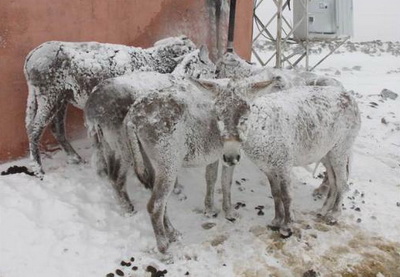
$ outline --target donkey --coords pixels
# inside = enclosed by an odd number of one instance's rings
[[[142,179],[150,179],[153,184],[153,191],[147,206],[149,212],[159,251],[164,254],[171,243],[179,237],[179,232],[172,226],[167,213],[167,202],[181,167],[193,167],[207,165],[206,174],[207,184],[206,209],[212,207],[215,180],[217,179],[218,161],[223,152],[223,138],[220,133],[211,92],[192,81],[194,80],[181,80],[169,87],[143,94],[138,98],[130,108],[124,120],[124,124],[136,174]],[[230,191],[234,166],[229,167],[223,165],[222,172],[223,208],[226,218],[232,220],[237,216],[231,207]],[[236,157],[230,161],[230,166],[238,162],[240,157]],[[217,80],[224,86],[227,80]]]
[[[270,91],[274,91],[286,89],[297,86],[337,86],[344,90],[344,88],[341,82],[333,78],[324,76],[320,76],[314,73],[293,69],[290,70],[286,69],[279,69],[259,66],[248,62],[239,57],[235,52],[227,52],[216,62],[217,70],[217,78],[222,78],[241,79],[253,76],[255,80],[261,81],[269,79],[275,79],[274,86],[274,90],[271,86]]]
[[[262,94],[276,92],[299,86],[334,86],[344,90],[344,87],[342,83],[334,78],[324,76],[320,76],[314,73],[297,70],[276,69],[274,68],[262,67],[248,62],[239,57],[235,52],[226,52],[217,62],[217,78],[223,78],[242,79],[248,77],[253,77],[251,82],[256,82],[266,80],[274,80],[273,85],[268,87],[268,89],[262,90]],[[328,192],[329,184],[326,172],[324,174],[324,178],[320,186],[313,191],[313,196],[320,198]],[[313,172],[315,173],[319,163],[318,162]]]
[[[38,145],[41,136],[46,126],[50,123],[52,133],[60,144],[72,163],[78,163],[82,160],[66,139],[64,126],[66,107],[69,102],[82,110],[93,87],[103,80],[109,78],[119,76],[139,70],[144,71],[156,71],[162,73],[171,73],[177,64],[174,59],[195,50],[195,45],[186,37],[180,37],[166,38],[155,43],[154,48],[144,49],[120,45],[91,42],[77,43],[54,41],[44,43],[30,52],[25,60],[24,71],[29,88],[25,120],[33,168],[38,175],[44,174],[42,167]]]
[[[184,56],[171,74],[164,74],[153,72],[137,72],[122,76],[108,79],[96,86],[87,101],[84,109],[86,126],[88,127],[89,135],[94,138],[94,149],[93,162],[99,175],[106,175],[110,180],[116,192],[118,198],[127,212],[133,211],[133,206],[127,194],[126,187],[126,177],[128,168],[131,166],[131,157],[128,150],[122,124],[129,108],[140,95],[159,90],[175,85],[182,80],[189,76],[196,78],[211,78],[215,77],[215,66],[208,57],[208,52],[206,47],[202,46],[200,50],[196,50]],[[143,174],[137,175],[144,185],[149,189],[153,185],[152,180],[141,178]],[[209,207],[210,212],[213,207]]]
[[[343,192],[348,177],[347,166],[351,148],[360,128],[360,113],[355,99],[348,93],[336,87],[327,87],[307,86],[290,89],[281,93],[275,93],[259,96],[262,90],[273,84],[269,81],[255,83],[247,79],[239,81],[231,81],[226,87],[222,87],[215,82],[202,80],[198,82],[209,90],[220,91],[215,102],[217,115],[221,119],[224,137],[231,138],[225,141],[223,159],[228,164],[240,154],[240,144],[248,156],[268,178],[275,206],[275,216],[270,226],[280,230],[282,236],[291,236],[292,215],[291,211],[290,174],[291,168],[295,166],[304,166],[321,160],[327,171],[329,183],[329,192],[320,212],[328,223],[335,223],[341,211]]]

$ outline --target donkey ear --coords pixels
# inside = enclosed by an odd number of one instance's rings
[[[262,81],[254,82],[249,85],[248,90],[249,96],[252,95],[256,95],[259,90],[262,89],[266,88],[271,85],[274,81],[273,80],[270,80],[266,81]]]
[[[261,81],[253,83],[250,86],[250,88],[255,90],[258,89],[262,89],[267,87],[271,85],[274,81],[275,80],[269,80],[265,81]]]
[[[208,46],[203,45],[200,48],[199,57],[201,61],[205,62],[209,59],[208,55],[209,57],[209,53],[207,47]]]
[[[212,80],[200,79],[195,79],[191,77],[190,78],[190,79],[195,85],[199,87],[207,90],[214,93],[218,92],[219,90],[220,85],[216,82]]]
[[[182,55],[180,56],[172,59],[178,64],[181,63],[184,59],[186,56],[187,55]]]

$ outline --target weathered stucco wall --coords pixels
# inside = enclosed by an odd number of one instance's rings
[[[185,34],[197,44],[207,44],[215,58],[216,52],[211,50],[216,45],[215,34],[215,11],[211,8],[216,0],[154,0],[150,1],[136,0],[121,0],[117,1],[101,0],[60,0],[56,1],[44,0],[0,0],[0,162],[23,156],[28,153],[28,146],[24,120],[27,95],[27,88],[23,72],[23,66],[26,55],[35,47],[44,42],[51,40],[74,41],[94,41],[123,44],[144,47],[151,46],[156,40],[169,36]],[[249,60],[251,48],[252,1],[238,0],[235,36],[235,43],[236,51],[243,57]],[[67,116],[68,128],[68,136],[72,138],[84,133],[81,111],[71,108]],[[47,132],[42,140],[42,145],[55,140]]]

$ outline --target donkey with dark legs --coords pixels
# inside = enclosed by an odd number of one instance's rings
[[[25,60],[24,71],[29,90],[26,113],[26,127],[29,140],[30,153],[34,170],[39,174],[44,174],[42,167],[39,149],[39,141],[46,126],[51,123],[51,129],[54,135],[68,156],[71,162],[77,163],[82,160],[66,139],[64,126],[65,114],[68,103],[82,109],[94,86],[104,79],[119,76],[139,70],[146,71],[156,71],[162,73],[168,73],[173,71],[177,64],[175,59],[194,50],[196,46],[186,37],[164,39],[156,43],[154,47],[146,49],[110,44],[92,42],[76,43],[53,41],[44,43],[30,52]]]
[[[175,230],[170,222],[166,212],[168,199],[180,169],[186,167],[207,166],[206,178],[207,184],[206,201],[205,199],[206,212],[212,212],[214,186],[217,178],[218,161],[223,152],[223,142],[226,138],[220,134],[217,116],[215,112],[211,93],[193,81],[183,80],[165,89],[140,96],[131,107],[124,121],[135,170],[138,175],[147,172],[153,172],[153,191],[147,206],[156,238],[159,251],[165,254],[170,243],[177,239],[179,232]],[[229,170],[224,166],[221,180],[224,195],[223,200],[223,206],[226,218],[233,219],[236,215],[231,209],[230,196],[227,192],[230,188],[232,178],[233,166]],[[237,163],[240,157],[236,156],[231,163]],[[143,157],[147,157],[149,162],[145,165]]]
[[[199,50],[196,50],[184,56],[171,74],[164,74],[153,72],[138,72],[118,77],[108,79],[96,86],[89,98],[84,108],[86,125],[88,128],[90,136],[94,138],[94,152],[93,159],[97,172],[101,175],[106,175],[112,183],[121,202],[128,212],[132,210],[133,207],[126,192],[126,178],[127,172],[132,162],[127,143],[123,126],[123,121],[130,107],[135,101],[139,97],[148,93],[161,90],[179,83],[187,77],[201,78],[212,78],[215,74],[215,65],[208,59],[208,52],[206,48],[202,46]],[[152,188],[154,181],[153,173],[148,165],[150,159],[145,155],[142,156],[143,160],[137,163],[145,165],[141,168],[137,168],[137,175],[140,181],[148,188]],[[206,180],[210,188],[212,190],[216,180]],[[212,204],[208,203],[207,213],[212,211]],[[208,169],[214,172],[215,166]],[[218,163],[215,168],[218,170]],[[116,172],[114,168],[118,169]]]
[[[250,78],[236,82],[232,80],[218,97],[216,101],[216,112],[222,122],[223,129],[222,133],[230,134],[234,138],[241,133],[242,146],[247,155],[266,175],[270,183],[275,205],[275,215],[271,225],[280,229],[282,235],[287,236],[291,234],[291,224],[293,220],[291,211],[290,174],[291,168],[295,166],[304,166],[314,162],[321,161],[327,170],[329,182],[329,192],[321,210],[322,214],[328,223],[335,223],[341,211],[343,192],[348,176],[347,172],[348,160],[352,146],[360,127],[360,115],[357,104],[351,95],[336,87],[298,87],[279,93],[266,94],[260,97],[260,90],[271,85],[271,81],[252,83]],[[231,142],[229,148],[224,146],[224,160],[228,162],[240,153],[240,146]],[[221,90],[216,82],[208,81],[198,81],[203,85],[215,90]]]
[[[334,78],[318,75],[310,72],[293,69],[289,70],[285,69],[280,69],[265,67],[261,67],[257,65],[249,63],[241,58],[234,52],[231,53],[227,52],[217,61],[217,77],[220,78],[242,79],[250,76],[252,82],[259,82],[265,80],[274,80],[273,84],[266,89],[260,91],[261,94],[265,94],[283,91],[294,87],[307,86],[334,86],[344,90],[343,84]],[[314,190],[313,195],[319,198],[327,194],[329,186],[326,171],[325,176],[320,186]]]

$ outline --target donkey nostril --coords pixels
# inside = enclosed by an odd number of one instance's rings
[[[241,156],[240,155],[237,155],[236,159],[239,163]]]
[[[227,160],[225,155],[223,155],[223,161],[227,163]]]

